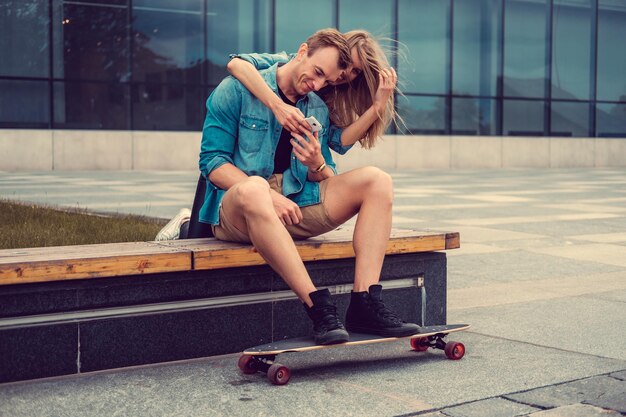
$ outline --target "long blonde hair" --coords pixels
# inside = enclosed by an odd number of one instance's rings
[[[362,30],[355,30],[344,33],[351,50],[355,49],[362,66],[362,72],[351,82],[325,88],[322,97],[329,108],[332,123],[339,127],[345,128],[357,120],[359,116],[372,106],[379,83],[379,72],[390,67],[386,54],[378,42],[369,32]],[[362,147],[366,149],[371,149],[382,136],[389,125],[399,117],[396,113],[394,105],[394,97],[392,93],[386,104],[384,110],[359,141]]]

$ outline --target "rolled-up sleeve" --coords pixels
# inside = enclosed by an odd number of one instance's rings
[[[343,131],[344,130],[340,128],[330,124],[329,131],[329,147],[334,151],[341,155],[345,154],[349,150],[351,149],[353,145],[343,146],[341,143],[341,136]]]
[[[265,53],[257,54],[259,53],[241,54],[231,54],[229,58],[237,58],[242,59],[252,64],[257,70],[261,70],[266,69],[272,66],[277,63],[284,63],[288,62],[292,58],[285,52],[281,52],[275,54]]]
[[[199,162],[199,168],[206,179],[212,171],[227,163],[233,164],[233,157],[235,150],[241,104],[241,91],[237,84],[232,77],[228,77],[220,83],[207,100],[206,104],[207,112],[203,128],[202,139]]]

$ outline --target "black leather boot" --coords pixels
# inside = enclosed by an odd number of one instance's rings
[[[416,324],[404,322],[394,313],[387,308],[384,304],[381,297],[382,285],[371,285],[368,292],[352,292],[350,305],[347,311],[346,318],[346,327],[350,332],[372,334],[393,337],[398,337],[409,336],[418,333],[420,327]]]
[[[305,310],[313,322],[314,326],[314,336],[316,344],[324,345],[348,342],[349,336],[338,316],[336,306],[331,303],[329,289],[322,289],[309,294],[314,306],[310,308],[304,304]]]

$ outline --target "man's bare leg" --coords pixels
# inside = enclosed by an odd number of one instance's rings
[[[392,218],[393,186],[391,176],[377,168],[371,167],[361,168],[329,178],[327,185],[324,204],[332,220],[343,223],[358,213],[353,239],[353,244],[356,256],[354,291],[358,292],[367,291],[370,286],[378,282],[391,229]]]
[[[249,236],[252,243],[269,265],[281,276],[302,302],[311,308],[312,302],[308,294],[316,290],[296,248],[293,239],[279,219],[274,210],[270,194],[270,188],[268,182],[259,177],[251,177],[227,191],[222,201],[222,209],[224,214],[235,227]]]
[[[280,220],[274,208],[269,183],[260,177],[250,177],[227,191],[222,202],[223,215],[238,229],[248,235],[255,247],[267,262],[285,281],[305,305],[305,310],[313,322],[313,336],[317,344],[329,344],[347,342],[349,336],[337,314],[336,307],[332,304],[329,290],[325,289],[317,291],[311,280],[297,251],[292,238]]]

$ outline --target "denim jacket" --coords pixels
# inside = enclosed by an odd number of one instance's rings
[[[252,64],[258,70],[266,69],[277,63],[285,63],[291,60],[296,54],[288,54],[284,51],[276,54],[265,53],[237,54],[231,54],[230,57],[242,59]],[[344,130],[331,124],[329,127],[329,145],[331,149],[341,155],[345,154],[354,145],[343,146],[341,143],[341,135]]]
[[[207,188],[204,203],[200,210],[199,219],[202,223],[219,224],[219,208],[225,191],[210,182],[209,175],[212,171],[227,163],[233,164],[249,176],[260,176],[267,179],[272,175],[275,151],[282,131],[282,127],[268,108],[248,91],[239,81],[229,76],[220,83],[206,101],[207,113],[203,128],[199,165],[200,170],[207,181]],[[319,182],[307,181],[308,168],[299,161],[292,152],[290,168],[283,173],[283,194],[300,206],[314,205],[320,202]],[[327,107],[317,95],[311,92],[299,100],[295,105],[307,116],[314,116],[324,127],[319,133],[322,154],[328,166],[336,172],[335,165],[328,145],[330,120]],[[277,64],[260,73],[269,87],[278,94],[276,79]]]

